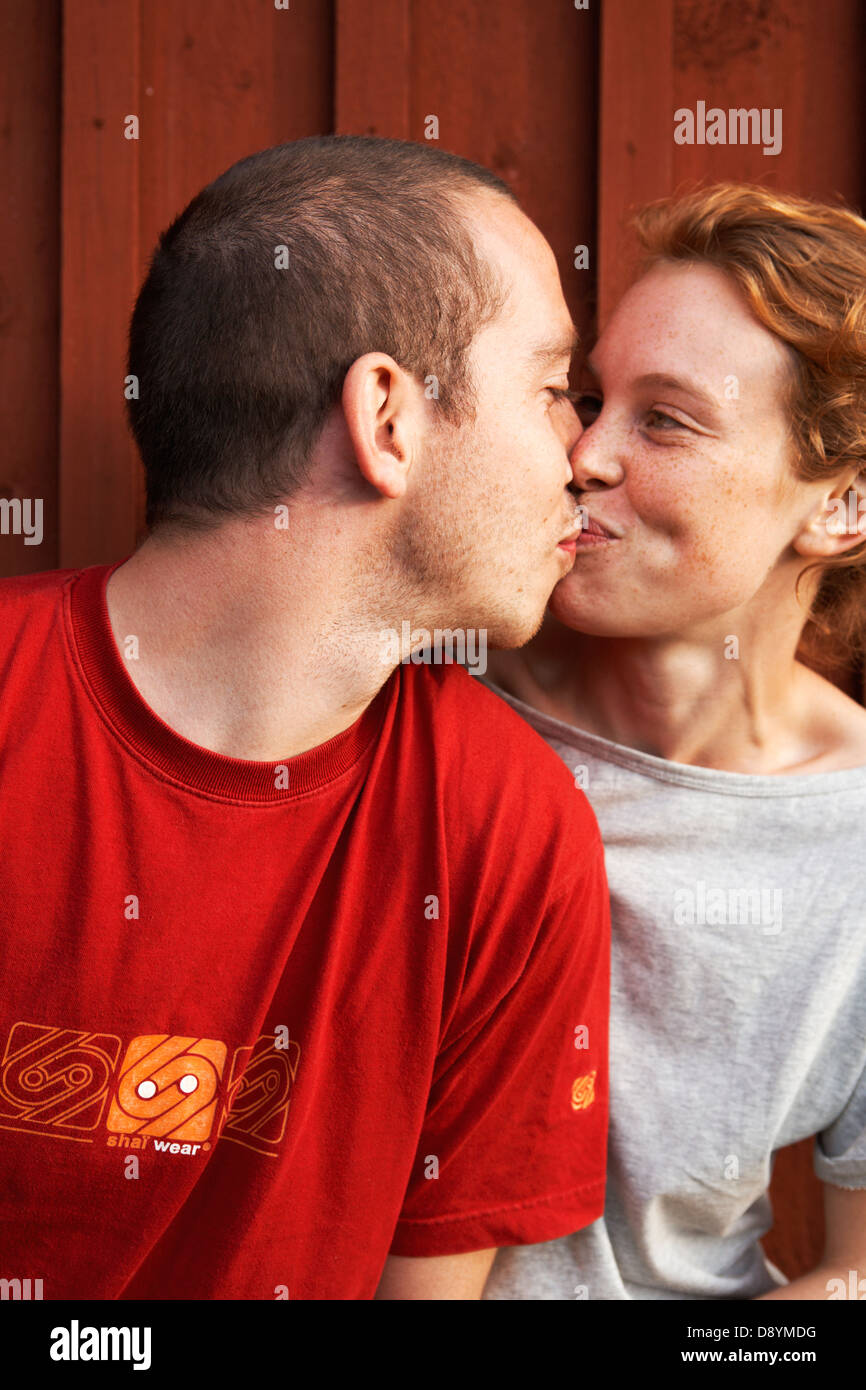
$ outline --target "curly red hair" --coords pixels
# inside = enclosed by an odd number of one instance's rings
[[[639,209],[634,220],[644,257],[644,269],[659,261],[701,261],[726,271],[738,285],[756,318],[791,349],[792,370],[787,393],[798,476],[804,479],[835,478],[855,469],[866,484],[866,221],[850,209],[747,184],[721,183],[658,200]],[[844,554],[819,563],[820,582],[801,641],[801,654],[813,664],[832,667],[862,659],[866,650],[866,540]]]

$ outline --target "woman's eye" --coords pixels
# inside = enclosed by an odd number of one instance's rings
[[[683,422],[660,410],[651,410],[647,412],[647,423],[651,429],[667,430],[671,428],[688,428]]]
[[[576,411],[581,422],[585,425],[593,422],[601,412],[603,402],[601,397],[590,392],[581,392],[576,394]]]

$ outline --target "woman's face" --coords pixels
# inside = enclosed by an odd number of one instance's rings
[[[794,580],[804,562],[790,544],[815,511],[815,486],[798,482],[792,471],[793,449],[783,396],[790,369],[787,348],[753,317],[735,284],[721,270],[702,264],[665,263],[650,270],[624,297],[592,353],[580,388],[584,395],[578,410],[585,428],[570,457],[585,521],[573,570],[555,588],[549,607],[558,620],[583,632],[613,636],[653,636],[694,633],[721,615],[742,616],[746,604],[771,611],[783,597],[790,603]],[[592,533],[596,522],[609,531],[607,537]]]

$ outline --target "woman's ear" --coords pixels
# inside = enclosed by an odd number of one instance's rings
[[[845,482],[823,495],[816,511],[793,541],[794,549],[801,555],[820,558],[828,558],[846,553],[866,539],[866,474],[847,474]]]

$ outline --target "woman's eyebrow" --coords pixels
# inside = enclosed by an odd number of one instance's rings
[[[720,406],[720,401],[711,394],[700,387],[696,382],[665,373],[647,373],[635,379],[634,386],[648,386],[679,391],[690,396],[703,404],[711,410],[717,410]]]
[[[634,380],[633,385],[637,387],[646,386],[679,391],[692,397],[706,406],[709,410],[717,410],[720,406],[720,401],[693,381],[667,373],[645,373]],[[593,366],[591,358],[587,356],[582,363],[583,371],[590,375],[595,381],[599,380],[598,370]]]

